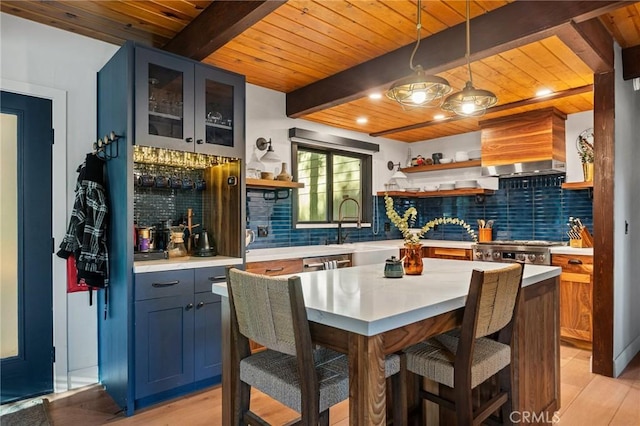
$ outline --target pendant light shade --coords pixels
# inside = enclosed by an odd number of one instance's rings
[[[442,106],[443,110],[454,112],[456,114],[462,116],[474,117],[484,115],[486,109],[496,104],[497,100],[496,95],[489,91],[481,89],[474,88],[471,81],[467,81],[463,90],[448,96]]]
[[[418,0],[417,7],[417,29],[416,44],[412,52],[409,65],[414,74],[398,80],[392,84],[386,94],[387,97],[397,102],[406,110],[417,108],[432,107],[437,107],[441,105],[443,97],[451,91],[451,87],[449,83],[446,79],[433,75],[426,74],[421,65],[413,66],[413,60],[420,43],[421,19],[421,0]]]
[[[470,0],[466,0],[466,57],[469,76],[469,80],[466,83],[464,89],[447,97],[442,105],[442,110],[453,112],[460,116],[475,117],[484,115],[486,109],[496,104],[498,100],[496,95],[489,91],[481,89],[476,89],[473,84],[470,60]]]
[[[280,158],[273,149],[271,139],[268,141],[264,138],[261,137],[256,140],[256,147],[262,151],[267,150],[267,152],[260,158],[260,162],[265,163],[274,163],[281,162]]]
[[[387,97],[399,103],[405,109],[409,109],[421,107],[438,107],[442,102],[442,98],[451,91],[451,87],[446,79],[433,75],[427,75],[421,66],[417,64],[413,75],[400,79],[393,83],[387,93]]]

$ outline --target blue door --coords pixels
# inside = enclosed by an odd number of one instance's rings
[[[0,402],[4,403],[53,392],[52,254],[53,250],[52,231],[52,101],[3,91],[0,95],[1,122],[0,151],[0,169],[2,169],[0,207],[0,255],[2,259],[0,293],[0,359]]]

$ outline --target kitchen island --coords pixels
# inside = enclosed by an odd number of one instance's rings
[[[384,278],[382,264],[304,273],[300,275],[314,342],[348,354],[350,373],[350,425],[384,425],[386,421],[385,396],[384,356],[423,340],[459,326],[473,269],[488,270],[500,268],[505,264],[434,259],[424,258],[424,275],[390,279]],[[512,353],[514,386],[513,396],[514,410],[548,414],[549,420],[560,405],[559,346],[559,282],[560,268],[526,265],[524,270],[522,306],[516,324],[517,332]],[[233,417],[236,412],[232,396],[237,382],[236,372],[223,367],[223,424],[239,424]],[[231,365],[232,355],[229,344],[229,304],[223,299],[223,364]],[[225,284],[213,284],[213,292],[226,299],[228,295]]]

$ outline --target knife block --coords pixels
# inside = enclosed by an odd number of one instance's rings
[[[582,227],[580,234],[582,243],[582,247],[586,248],[590,248],[593,247],[593,238],[592,236],[586,227]]]

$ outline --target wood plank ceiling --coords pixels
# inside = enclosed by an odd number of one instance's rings
[[[326,81],[325,92],[344,92],[344,87],[332,87],[328,78],[362,68],[362,80],[380,83],[300,112],[292,115],[332,126],[413,142],[478,130],[478,119],[434,118],[439,109],[404,110],[385,97],[375,100],[366,96],[374,92],[382,93],[393,79],[410,74],[409,55],[416,38],[416,0],[375,1],[371,0],[307,0],[235,2],[178,0],[128,1],[4,1],[0,3],[0,11],[115,44],[121,44],[127,39],[181,53],[215,66],[246,75],[249,83],[287,93],[288,100],[316,83]],[[484,119],[552,106],[568,114],[593,109],[593,65],[573,51],[579,50],[565,30],[558,37],[553,30],[538,29],[539,36],[526,35],[517,43],[489,46],[484,45],[514,27],[525,25],[536,12],[554,2],[525,2],[472,0],[471,5],[471,44],[474,85],[498,94],[499,104]],[[422,45],[414,62],[447,79],[455,90],[461,89],[468,78],[464,63],[464,37],[465,3],[461,1],[430,1],[422,3]],[[640,47],[640,2],[558,2],[555,4],[592,3],[587,8],[590,12],[575,18],[575,25],[595,17],[613,36],[621,47],[629,50]],[[498,13],[509,16],[507,11],[516,10],[525,15],[530,8],[530,16],[519,16],[522,22],[500,22],[488,27],[482,23]],[[372,71],[374,58],[394,58],[388,70],[380,68],[381,78]],[[550,89],[555,95],[536,101],[535,91],[543,88]],[[430,40],[439,47],[437,51],[426,51]],[[443,52],[455,56],[455,60],[442,60]],[[360,116],[368,119],[366,124],[355,123]]]

